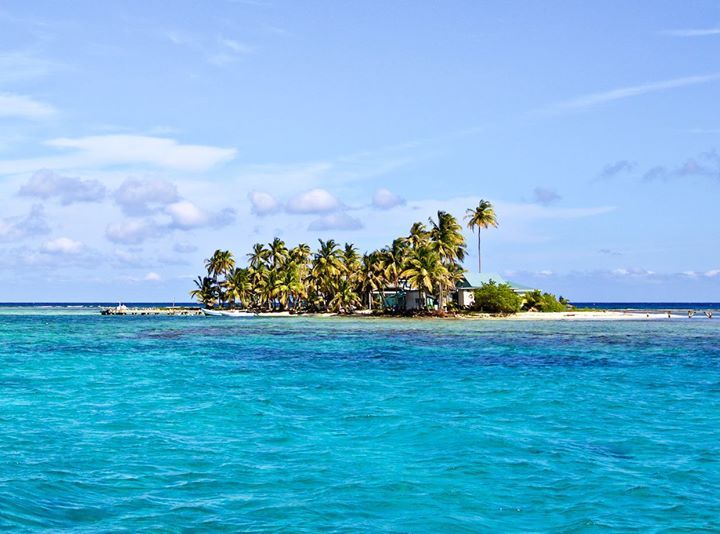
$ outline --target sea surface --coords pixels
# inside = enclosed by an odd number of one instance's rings
[[[64,532],[251,531],[315,532],[716,531],[720,530],[720,317],[647,321],[543,322],[303,318],[103,317],[93,309],[15,308],[0,309],[0,530]]]

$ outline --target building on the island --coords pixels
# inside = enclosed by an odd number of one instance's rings
[[[458,305],[462,308],[471,307],[474,303],[474,291],[484,285],[494,281],[497,285],[508,284],[515,293],[521,296],[536,289],[531,287],[505,280],[502,276],[497,273],[476,273],[466,272],[463,277],[456,285],[456,297]]]
[[[437,303],[436,298],[432,295],[425,293],[424,300],[420,295],[420,291],[413,289],[409,289],[405,287],[397,288],[388,287],[380,291],[373,292],[373,299],[381,299],[384,308],[396,311],[408,311],[424,309],[432,309],[436,307]]]

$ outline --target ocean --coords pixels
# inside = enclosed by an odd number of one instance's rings
[[[31,531],[261,531],[422,532],[635,530],[720,530],[720,462],[717,449],[720,424],[720,319],[555,322],[316,318],[102,317],[94,308],[48,308],[7,306],[0,313],[0,529]]]

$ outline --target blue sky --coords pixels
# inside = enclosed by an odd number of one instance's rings
[[[205,1],[55,2],[0,2],[0,259],[1,301],[82,300],[184,300],[205,259],[215,248],[229,248],[242,258],[253,243],[279,236],[291,244],[331,237],[366,250],[382,246],[441,208],[460,217],[482,197],[495,203],[501,228],[484,233],[483,267],[519,282],[557,292],[576,300],[720,300],[720,220],[716,217],[720,195],[720,5],[713,1],[560,2],[285,2],[274,0]],[[468,269],[477,265],[472,233]]]

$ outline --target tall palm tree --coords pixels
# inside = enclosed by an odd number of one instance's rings
[[[477,227],[478,241],[478,272],[482,272],[481,253],[481,229],[486,229],[492,227],[498,228],[498,223],[494,209],[491,203],[483,199],[479,203],[477,207],[473,209],[467,209],[465,219],[467,222],[467,227],[474,231]]]

